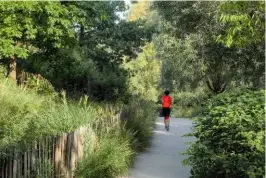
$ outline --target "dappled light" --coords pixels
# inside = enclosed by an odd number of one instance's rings
[[[81,178],[119,178],[123,175],[133,178],[262,178],[265,174],[265,32],[265,1],[156,1],[125,0],[115,1],[0,1],[0,178],[52,177]]]

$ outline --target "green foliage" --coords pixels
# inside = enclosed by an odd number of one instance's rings
[[[27,90],[33,90],[37,92],[39,94],[52,96],[52,95],[56,96],[56,93],[53,86],[52,85],[48,80],[39,75],[34,75],[29,73],[23,72],[22,71],[23,79],[25,76],[25,79],[22,84],[21,87]]]
[[[178,106],[174,105],[173,107],[172,105],[171,112],[171,117],[176,118],[192,118],[196,116],[197,116],[200,111],[200,106],[189,107],[183,106]]]
[[[148,145],[154,125],[156,116],[155,115],[153,104],[150,102],[138,100],[134,100],[127,105],[123,106],[121,117],[110,119],[110,113],[101,119],[97,119],[92,125],[93,134],[90,133],[87,139],[88,143],[85,158],[80,162],[75,174],[79,177],[90,177],[94,178],[103,177],[116,177],[121,175],[127,173],[128,169],[132,164],[133,159],[137,152],[144,149]],[[112,109],[115,106],[111,106]]]
[[[242,47],[246,46],[250,44],[263,44],[265,40],[265,1],[246,1],[244,2],[223,2],[220,7],[220,21],[226,24],[226,33],[218,36],[217,40],[224,43],[227,47],[234,46],[238,46]]]
[[[172,35],[170,36],[176,36],[174,37],[181,38],[186,36],[184,35],[191,33],[195,31],[197,26],[201,19],[201,15],[197,11],[198,7],[197,6],[197,2],[189,1],[184,1],[180,2],[174,1],[156,1],[153,3],[153,7],[158,11],[160,16],[162,17],[161,22],[165,24],[164,25],[163,29],[167,31],[165,32]]]
[[[89,102],[87,96],[80,98],[79,103],[67,101],[66,93],[62,92],[60,100],[49,95],[39,95],[35,89],[30,89],[18,87],[12,82],[6,80],[0,82],[0,134],[0,155],[4,157],[7,149],[15,147],[18,151],[24,152],[34,141],[71,131],[85,125],[90,127],[87,137],[87,150],[85,158],[81,161],[75,173],[80,177],[116,177],[121,174],[126,173],[133,160],[136,152],[145,148],[152,134],[152,130],[154,125],[155,115],[153,104],[147,101],[133,101],[124,106],[120,104],[111,103],[109,104]],[[50,169],[50,166],[45,164],[42,168]],[[119,114],[122,109],[123,111],[121,119]]]
[[[159,86],[158,86],[160,78],[160,62],[156,57],[156,52],[153,43],[149,43],[143,48],[143,52],[138,55],[137,59],[134,60],[127,63],[125,63],[125,68],[131,72],[131,75],[129,79],[129,90],[131,94],[135,97],[137,97],[141,98],[145,100],[156,101],[157,97],[159,93],[158,90]]]
[[[79,106],[68,103],[66,101],[58,103],[54,102],[54,97],[48,96],[50,95],[42,96],[38,95],[35,90],[27,90],[18,88],[12,82],[6,81],[5,82],[1,81],[0,86],[1,89],[0,96],[1,101],[0,106],[0,119],[1,131],[0,148],[3,149],[9,146],[19,144],[23,150],[23,146],[28,144],[35,140],[48,136],[56,135],[63,132],[67,132],[75,129],[78,127],[87,123],[98,115],[101,116],[97,110],[93,110],[91,105],[85,108],[80,108]]]
[[[96,178],[104,178],[106,177],[115,178],[120,175],[127,172],[130,164],[130,159],[133,152],[130,147],[130,141],[127,135],[121,135],[126,133],[115,134],[107,133],[110,135],[100,138],[99,146],[95,151],[88,150],[83,161],[81,161],[76,171],[76,176],[81,178],[85,177]]]
[[[265,173],[264,165],[265,159],[264,143],[265,139],[265,127],[264,118],[265,112],[264,95],[265,91],[240,90],[229,93],[221,94],[213,98],[208,101],[205,108],[202,112],[201,116],[195,118],[195,124],[194,131],[188,135],[198,138],[185,153],[189,156],[184,162],[192,167],[191,173],[193,177],[205,177],[210,178],[217,177],[249,177],[253,178],[258,177],[262,177]]]
[[[161,74],[161,88],[168,89],[172,91],[181,91],[194,89],[203,84],[199,82],[203,77],[205,67],[202,59],[197,56],[197,52],[192,45],[199,38],[195,36],[190,36],[185,40],[179,40],[174,37],[167,34],[161,34],[154,39],[155,44],[157,53],[159,57],[162,61]]]
[[[0,80],[2,80],[7,77],[5,77],[6,71],[6,70],[5,66],[0,64]]]
[[[264,85],[265,46],[258,40],[258,43],[252,43],[253,39],[242,48],[235,44],[229,48],[217,42],[217,37],[220,35],[224,36],[231,35],[227,30],[234,31],[235,35],[232,39],[238,44],[238,40],[246,41],[241,38],[252,39],[252,36],[248,37],[247,34],[252,34],[256,38],[260,35],[255,35],[259,33],[264,37],[264,27],[263,22],[259,22],[258,16],[261,16],[260,20],[264,21],[264,14],[261,2],[205,2],[196,1],[190,2],[161,2],[157,1],[152,4],[160,16],[159,30],[161,38],[158,38],[157,44],[163,44],[157,48],[163,61],[168,56],[170,61],[179,55],[182,58],[178,61],[175,60],[175,67],[164,65],[167,72],[167,76],[174,76],[175,78],[170,77],[166,83],[171,89],[171,84],[177,77],[180,82],[184,81],[189,85],[206,83],[208,88],[215,94],[223,92],[233,83],[238,83],[238,86],[249,85],[255,88],[262,88]],[[193,41],[188,49],[192,49],[190,54],[194,54],[194,61],[190,64],[191,59],[187,58],[188,54],[182,57],[183,50],[174,51],[176,43],[180,43],[181,47],[190,42],[189,39]],[[251,22],[247,28],[245,25],[248,21],[244,21],[240,30],[236,24],[240,23],[235,16],[244,17],[251,12],[253,12]],[[202,67],[195,67],[191,70],[186,71],[187,66],[183,66],[187,60],[190,66],[201,64]],[[226,23],[220,21],[221,12],[225,18]],[[173,75],[178,68],[178,75]],[[254,6],[249,8],[248,4],[253,4]],[[254,29],[256,25],[259,27],[256,30]],[[248,33],[253,29],[254,33]],[[223,9],[220,12],[220,6]],[[258,24],[254,25],[257,20]],[[182,88],[179,85],[178,89]],[[240,8],[241,4],[244,6]],[[262,24],[263,28],[260,28]],[[167,45],[172,44],[173,46]]]
[[[25,71],[40,74],[49,80],[57,90],[66,90],[73,95],[73,93],[80,95],[85,94],[97,100],[116,100],[120,99],[121,95],[127,95],[127,80],[128,74],[121,66],[124,57],[135,58],[140,51],[140,47],[144,45],[150,40],[152,33],[151,28],[142,21],[135,21],[128,22],[119,18],[118,12],[125,11],[126,7],[124,2],[114,1],[110,2],[106,1],[96,2],[68,2],[59,1],[55,2],[0,2],[0,8],[1,12],[0,19],[0,23],[1,27],[0,32],[0,60],[5,62],[7,66],[9,62],[9,58],[14,56],[17,58],[17,62],[24,58],[28,66]],[[17,65],[19,69],[22,67]]]
[[[136,141],[134,143],[132,146],[135,150],[143,150],[148,145],[153,132],[156,116],[155,110],[155,105],[148,101],[142,100],[132,100],[129,104],[124,107],[122,111],[122,118],[125,122],[125,128],[133,133],[134,133],[134,137]]]
[[[148,10],[150,6],[151,2],[147,1],[137,1],[137,2],[131,5],[130,11],[127,18],[128,18],[129,21],[134,21],[140,19],[146,19],[149,12],[149,10]]]
[[[204,101],[205,103],[206,98],[208,98],[208,91],[207,93],[204,89],[198,90],[194,92],[178,92],[172,93],[173,101],[175,105],[184,106],[200,106]]]
[[[40,160],[42,159],[37,158],[36,160],[35,158],[35,164],[38,169],[34,170],[30,170],[24,174],[27,174],[21,178],[25,178],[30,177],[42,178],[46,178],[46,177],[51,175],[54,174],[54,166],[52,165],[50,160],[46,159]]]
[[[59,2],[35,2],[0,2],[0,12],[1,10],[0,21],[1,28],[0,31],[0,47],[1,45],[0,54],[0,58],[6,57],[17,56],[21,58],[25,58],[31,53],[36,52],[36,50],[42,49],[47,50],[50,46],[55,47],[59,47],[65,45],[66,41],[63,41],[74,37],[74,28],[72,28],[73,23],[71,17],[71,13],[68,8],[63,5]]]

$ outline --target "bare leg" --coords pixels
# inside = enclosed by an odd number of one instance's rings
[[[168,117],[166,121],[167,123],[166,122],[167,126],[169,126],[170,118]]]
[[[169,116],[167,116],[165,120],[165,128],[168,132],[169,130]]]

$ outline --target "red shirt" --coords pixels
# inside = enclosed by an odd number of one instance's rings
[[[165,95],[162,97],[162,107],[165,108],[170,108],[172,103],[172,98],[168,95],[169,96]]]

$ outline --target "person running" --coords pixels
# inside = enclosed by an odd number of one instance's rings
[[[169,122],[171,109],[172,99],[170,95],[169,97],[169,93],[170,93],[167,89],[164,93],[163,97],[162,98],[162,107],[163,111],[162,112],[164,119],[165,128],[168,132],[169,130]]]

